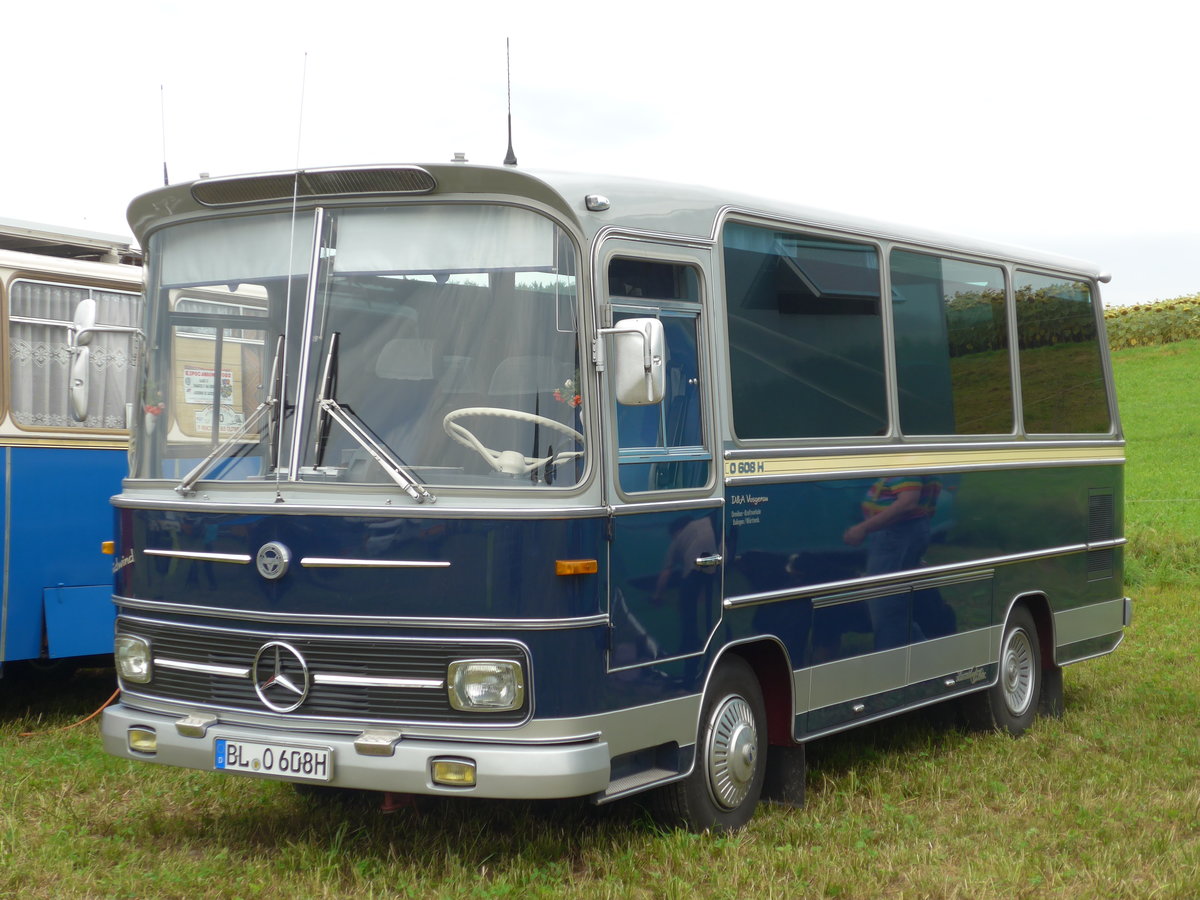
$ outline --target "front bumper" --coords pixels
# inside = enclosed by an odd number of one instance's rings
[[[462,795],[501,799],[547,799],[583,796],[605,791],[610,779],[609,745],[600,741],[559,744],[520,744],[403,737],[394,744],[389,755],[365,753],[355,746],[356,735],[306,731],[286,731],[216,722],[196,736],[184,736],[176,727],[182,717],[137,710],[119,703],[104,710],[101,726],[104,749],[113,756],[193,769],[215,770],[215,742],[218,738],[330,748],[333,752],[332,780],[320,783],[335,787],[434,795]],[[450,757],[471,760],[476,765],[476,784],[472,787],[449,787],[432,783],[431,764],[434,759]],[[131,728],[153,729],[157,737],[157,750],[154,754],[135,752],[129,748],[128,733]]]

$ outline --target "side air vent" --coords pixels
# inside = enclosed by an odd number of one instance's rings
[[[192,185],[191,192],[196,201],[207,206],[215,206],[286,201],[295,197],[299,199],[353,195],[424,194],[434,190],[438,183],[427,170],[414,166],[327,169],[203,180]]]
[[[1114,499],[1112,493],[1106,490],[1090,492],[1089,499],[1088,543],[1097,543],[1113,540],[1115,533]],[[1093,581],[1112,577],[1114,564],[1114,548],[1106,547],[1089,551],[1087,555],[1087,564],[1088,580]]]

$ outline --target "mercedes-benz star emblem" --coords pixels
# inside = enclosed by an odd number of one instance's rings
[[[263,545],[257,553],[256,564],[259,573],[268,580],[277,580],[286,574],[290,560],[290,551],[282,544],[274,540]]]
[[[289,644],[279,641],[272,641],[263,645],[256,654],[252,669],[255,691],[262,702],[271,710],[282,713],[294,711],[306,700],[310,689],[311,681],[307,663],[299,652]]]

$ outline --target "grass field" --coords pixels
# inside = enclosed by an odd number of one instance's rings
[[[633,804],[599,811],[580,803],[550,804],[463,803],[383,814],[370,806],[321,807],[281,784],[127,763],[101,753],[95,723],[54,731],[99,707],[114,688],[111,671],[86,671],[61,687],[0,681],[0,897],[561,897],[1180,897],[1200,896],[1200,501],[1192,440],[1200,433],[1195,373],[1200,370],[1200,341],[1120,351],[1114,360],[1129,443],[1126,522],[1132,540],[1128,590],[1136,601],[1134,623],[1117,654],[1067,669],[1065,718],[1041,721],[1021,740],[946,728],[929,716],[915,715],[809,745],[808,807],[798,810],[764,806],[746,830],[730,837],[660,831]]]

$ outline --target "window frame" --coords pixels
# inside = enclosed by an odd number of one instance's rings
[[[1018,372],[1016,324],[1012,313],[1013,305],[1014,264],[994,258],[972,256],[934,247],[919,246],[901,242],[887,242],[886,247],[886,268],[887,302],[889,311],[887,339],[891,370],[890,375],[895,385],[895,405],[893,427],[896,435],[909,443],[924,443],[953,441],[1010,440],[1023,434]],[[1002,432],[971,432],[965,433],[909,432],[904,429],[899,362],[897,342],[893,272],[893,257],[897,252],[995,269],[999,271],[1003,280],[1003,319],[1007,332],[1007,345],[1005,349],[1009,379],[1009,406],[1012,418],[1010,430]]]
[[[617,313],[629,313],[662,319],[660,313],[692,320],[695,324],[697,376],[700,394],[699,421],[702,444],[680,448],[621,448],[611,371],[604,374],[602,414],[608,436],[604,440],[610,462],[608,466],[615,495],[625,501],[638,503],[669,498],[710,497],[719,483],[718,436],[716,425],[716,388],[707,316],[713,314],[704,250],[666,242],[639,239],[633,236],[609,238],[596,255],[597,303],[602,311],[599,320],[611,326]],[[610,265],[619,258],[688,268],[693,275],[697,293],[696,301],[610,294]],[[708,474],[703,484],[687,487],[654,488],[643,491],[629,491],[621,486],[621,465],[657,462],[707,462]]]
[[[1017,424],[1021,435],[1031,440],[1057,440],[1067,438],[1096,440],[1120,436],[1120,422],[1112,370],[1112,355],[1108,347],[1102,300],[1096,279],[1085,275],[1015,262],[1008,264],[1010,300],[1009,305],[1010,325],[1014,339],[1012,343],[1013,374],[1015,379]],[[1032,431],[1028,429],[1021,356],[1020,333],[1016,296],[1018,279],[1023,275],[1077,283],[1085,286],[1088,292],[1092,324],[1095,330],[1095,340],[1098,351],[1099,372],[1105,397],[1105,408],[1108,420],[1107,428],[1102,431]],[[1063,346],[1057,343],[1049,346]]]
[[[901,243],[882,239],[869,233],[835,229],[817,224],[755,215],[749,211],[731,211],[717,222],[713,232],[714,278],[722,292],[720,308],[713,313],[719,318],[723,344],[720,363],[722,414],[725,418],[732,447],[745,450],[800,447],[831,448],[884,445],[898,439],[895,374],[890,295],[891,285],[887,262],[890,249]],[[738,433],[735,418],[735,402],[729,328],[729,275],[725,257],[725,234],[729,225],[739,225],[770,231],[785,231],[817,239],[825,239],[867,247],[874,251],[878,266],[879,308],[878,312],[880,357],[883,385],[881,411],[888,421],[880,433],[859,435],[747,437]]]

